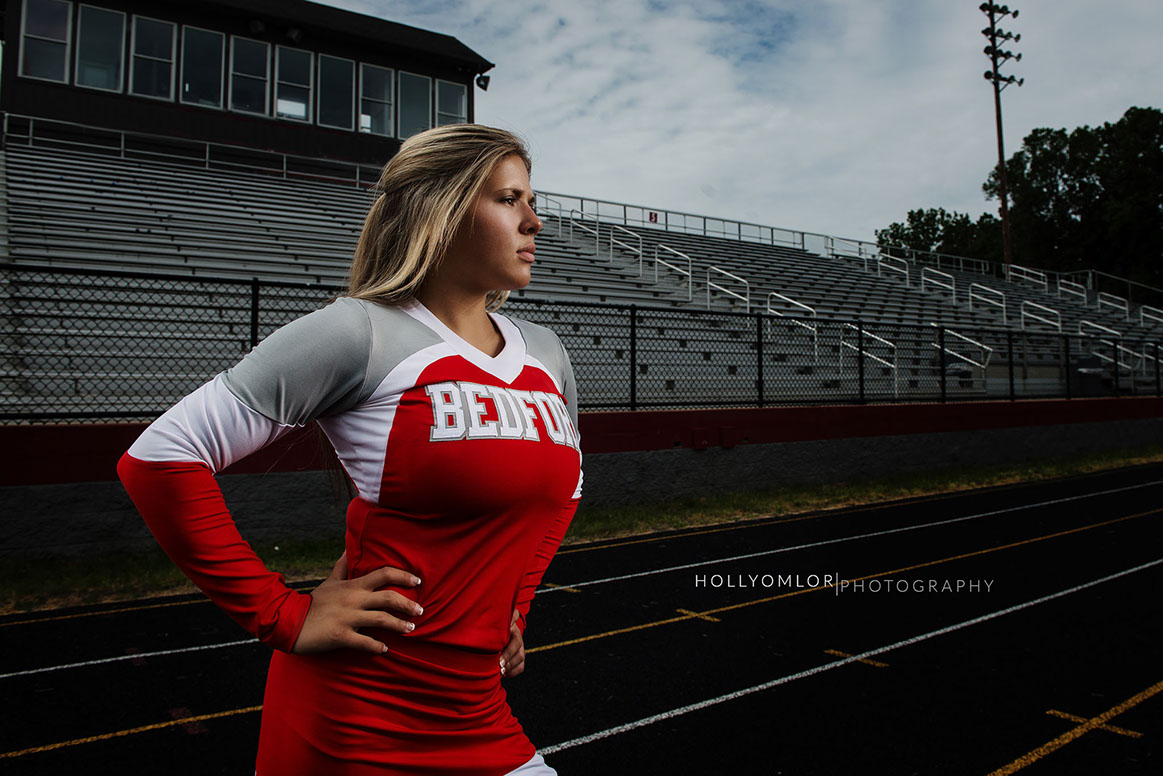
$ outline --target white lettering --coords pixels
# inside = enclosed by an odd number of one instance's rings
[[[521,414],[516,401],[509,390],[496,386],[487,386],[497,408],[499,427],[499,436],[503,439],[520,439],[524,433]]]
[[[433,409],[434,421],[430,434],[430,441],[444,441],[464,438],[466,433],[461,392],[458,386],[450,381],[426,386],[426,391],[431,400]]]
[[[499,434],[497,421],[482,421],[482,417],[487,411],[487,407],[481,403],[482,394],[488,392],[488,388],[483,385],[465,382],[460,385],[465,397],[465,412],[468,422],[468,428],[467,439],[497,438]]]

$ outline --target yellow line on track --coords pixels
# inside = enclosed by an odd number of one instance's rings
[[[535,653],[586,642],[610,636],[633,632],[747,607],[832,588],[832,586],[817,586],[750,601],[720,607],[693,614],[670,618],[589,635],[545,645],[525,648],[526,653]],[[1117,523],[1162,512],[1162,508],[1112,519],[1080,527],[971,552],[876,573],[847,580],[851,582],[872,579],[999,551]]]
[[[1003,767],[992,772],[989,776],[1007,776],[1035,762],[1045,756],[1061,748],[1090,731],[1102,727],[1105,723],[1163,690],[1163,680],[1143,691],[1052,740]]]
[[[179,726],[186,724],[249,713],[262,710],[262,705],[249,707],[183,718],[119,731],[112,733],[98,735],[21,750],[0,753],[0,759],[20,757],[25,755],[50,751],[72,746],[97,742],[144,732]]]
[[[1100,725],[1097,729],[1133,738],[1141,738],[1143,734],[1140,732],[1128,730],[1117,726],[1109,725]],[[1087,718],[1051,709],[1046,712],[1049,715],[1079,723],[1086,723]]]
[[[888,667],[889,664],[883,662],[870,659],[859,659],[854,662],[862,663],[881,668]],[[842,657],[852,657],[852,654],[832,649],[824,650],[825,654]]]

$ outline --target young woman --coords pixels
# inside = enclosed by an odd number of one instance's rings
[[[187,575],[240,624],[274,649],[268,675],[256,767],[257,776],[429,774],[551,776],[508,707],[500,678],[523,671],[523,632],[531,598],[575,511],[582,484],[574,380],[568,357],[556,335],[546,328],[495,313],[510,291],[528,284],[541,222],[535,213],[528,152],[516,137],[501,130],[461,123],[413,135],[384,168],[354,256],[347,295],[273,333],[237,364],[182,400],[151,425],[120,460],[118,474],[160,544]],[[308,595],[291,590],[259,560],[234,526],[212,474],[312,419],[322,427],[358,492],[347,510],[345,551],[329,578]]]

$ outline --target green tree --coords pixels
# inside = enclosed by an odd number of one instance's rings
[[[982,214],[975,223],[968,214],[930,208],[909,211],[905,223],[895,222],[885,229],[876,231],[878,244],[883,247],[900,246],[923,252],[933,252],[991,260],[999,260],[1002,254],[1000,220],[989,214]]]
[[[1020,149],[1006,161],[1014,260],[1017,264],[1065,272],[1083,269],[1095,269],[1157,287],[1163,287],[1163,113],[1159,109],[1132,107],[1117,122],[1072,130],[1039,128],[1027,135]],[[1000,220],[987,212],[973,222],[969,215],[932,208],[910,211],[906,221],[876,232],[878,243],[998,261],[1002,259]],[[982,186],[988,200],[998,197],[998,176],[995,168]]]
[[[1063,129],[1035,129],[1024,139],[1022,148],[1007,160],[1007,181],[1011,199],[1010,212],[1015,261],[1020,264],[1056,270],[1096,269],[1156,286],[1163,285],[1163,133],[1163,112],[1156,109],[1131,107],[1118,122],[1095,128],[1080,127],[1068,133]],[[998,177],[995,169],[982,187],[990,200],[998,196]]]

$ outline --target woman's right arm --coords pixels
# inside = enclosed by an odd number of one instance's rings
[[[357,580],[346,580],[345,559],[310,596],[287,588],[281,575],[268,570],[238,532],[213,474],[321,414],[341,411],[357,402],[367,361],[370,333],[360,331],[367,315],[348,299],[290,323],[263,341],[240,364],[196,390],[155,421],[129,449],[118,464],[118,474],[138,510],[166,553],[206,594],[245,629],[274,649],[308,653],[348,646],[382,653],[385,645],[357,632],[360,627],[385,627],[407,633],[409,624],[388,614],[385,608],[415,614],[414,604],[393,591],[376,591],[385,585],[412,586],[414,577],[406,571],[385,568]]]

